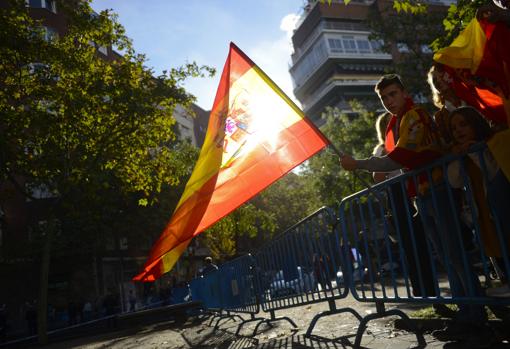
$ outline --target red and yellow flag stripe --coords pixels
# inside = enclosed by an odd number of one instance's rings
[[[153,248],[142,272],[133,279],[137,281],[153,281],[172,268],[193,237],[197,235],[228,214],[295,167],[327,145],[328,141],[309,120],[305,118],[300,109],[236,46],[231,43],[230,50],[222,75],[210,117],[207,134],[197,163],[171,219]]]
[[[507,96],[508,92],[508,82],[504,73],[503,64],[510,66],[510,48],[508,41],[510,30],[503,22],[492,23],[474,18],[452,43],[451,45],[442,49],[435,53],[434,60],[450,68],[449,73],[451,80],[451,85],[457,96],[480,111],[488,119],[499,124],[506,124],[506,118],[501,97],[494,91],[494,86],[500,87]]]

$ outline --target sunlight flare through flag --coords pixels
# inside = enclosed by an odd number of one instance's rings
[[[235,44],[231,43],[229,53],[222,74],[211,113],[205,140],[195,167],[182,196],[168,224],[152,249],[142,272],[133,278],[134,281],[153,281],[172,269],[180,256],[186,249],[192,238],[197,235],[234,210],[295,167],[327,145],[328,141],[316,127],[305,117],[301,111],[262,70],[253,63]]]

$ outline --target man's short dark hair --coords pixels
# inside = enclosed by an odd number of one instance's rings
[[[378,93],[383,89],[393,84],[395,84],[403,90],[405,90],[405,88],[403,84],[399,75],[397,74],[388,74],[382,76],[375,86],[375,91]]]

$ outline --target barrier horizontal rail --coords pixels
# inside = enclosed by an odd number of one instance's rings
[[[220,278],[220,274],[219,270],[215,270],[210,272],[205,275],[200,276],[191,280],[189,285],[190,287],[191,297],[193,301],[201,301],[208,310],[216,311],[220,311],[223,307],[223,301],[221,289]]]
[[[194,279],[190,284],[192,299],[202,301],[206,307],[220,312],[220,317],[215,327],[221,322],[221,311],[244,313],[251,314],[251,319],[243,321],[237,330],[238,334],[245,322],[259,321],[254,330],[255,334],[262,323],[270,325],[272,321],[286,320],[296,327],[295,323],[288,317],[276,317],[274,311],[302,305],[328,301],[331,310],[319,314],[314,318],[308,332],[310,333],[320,317],[346,311],[350,312],[359,319],[362,318],[352,309],[336,309],[335,300],[347,297],[348,289],[344,279],[342,250],[339,244],[339,238],[336,227],[337,221],[333,211],[327,207],[323,207],[302,220],[268,243],[253,256],[246,255],[225,263],[218,270]],[[264,312],[270,312],[270,319],[255,317],[261,307]]]
[[[288,316],[276,317],[275,311],[320,302],[328,302],[329,310],[316,314],[310,323],[305,335],[310,336],[318,320],[323,317],[348,311],[360,321],[361,317],[354,309],[346,307],[338,308],[335,301],[347,297],[349,289],[346,282],[344,269],[345,263],[338,233],[336,216],[330,208],[322,207],[290,228],[267,244],[254,255],[256,261],[258,288],[260,295],[262,311],[270,313],[270,319],[263,322],[269,324],[274,321],[286,320],[296,327],[295,323]],[[256,333],[258,327],[263,323],[259,323],[253,332]]]
[[[494,223],[494,231],[491,237],[483,228],[473,186],[481,183],[474,183],[469,174],[473,166],[469,164],[471,158],[476,157],[480,165],[481,176],[487,189],[491,184],[487,181],[495,176],[488,173],[486,148],[478,147],[468,156],[448,156],[422,169],[405,174],[349,196],[342,201],[339,212],[344,241],[349,241],[361,260],[367,261],[366,265],[350,276],[360,279],[359,283],[351,283],[351,292],[358,301],[451,303],[505,305],[510,304],[510,298],[496,298],[487,296],[481,286],[479,274],[485,276],[490,285],[495,270],[509,270],[508,257],[508,233],[498,214],[493,202],[489,202],[491,217]],[[499,265],[495,265],[497,256],[489,256],[489,237],[499,248]],[[408,190],[414,190],[417,194],[414,204],[408,199]],[[370,191],[376,191],[386,200],[380,201]],[[504,176],[499,171],[496,176]],[[455,180],[455,188],[450,184]]]
[[[331,310],[315,315],[306,333],[310,335],[319,317],[346,311],[357,317],[360,324],[354,345],[359,346],[367,321],[394,314],[408,320],[408,315],[397,309],[385,310],[385,303],[459,304],[459,314],[468,308],[470,315],[482,315],[483,305],[495,306],[510,305],[510,297],[502,298],[488,297],[487,292],[495,289],[496,283],[506,279],[510,268],[508,246],[510,235],[509,209],[510,185],[500,170],[495,167],[484,146],[472,148],[470,155],[444,157],[427,166],[380,183],[343,199],[336,216],[330,208],[321,208],[266,244],[253,256],[245,256],[224,265],[215,274],[193,281],[191,286],[207,306],[213,305],[234,311],[251,313],[253,319],[257,308],[270,313],[271,319],[260,320],[254,331],[263,323],[284,319],[295,325],[289,317],[275,318],[275,311],[318,302],[328,302]],[[362,318],[355,310],[348,308],[336,309],[335,301],[346,297],[350,291],[357,301],[375,303],[377,312]],[[423,336],[417,332],[418,342],[423,343]],[[226,293],[211,284],[221,284]],[[216,301],[207,301],[217,296]],[[504,280],[502,286],[509,287]]]
[[[265,320],[254,316],[261,310],[255,289],[254,271],[254,260],[251,255],[245,255],[224,263],[216,270],[211,271],[194,279],[190,283],[190,291],[193,300],[198,300],[202,301],[207,310],[214,312],[214,316],[211,318],[210,325],[216,320],[215,328],[217,328],[222,320],[237,317],[242,321],[236,333],[238,333],[246,322]],[[236,314],[232,315],[231,312],[249,314],[251,319],[246,320]]]
[[[255,259],[249,254],[248,254],[222,264],[219,269],[220,278],[219,280],[222,290],[223,301],[222,308],[226,310],[242,313],[255,314],[259,312],[260,307],[257,298],[254,276]]]
[[[341,249],[334,247],[339,246],[339,240],[335,228],[337,222],[333,211],[328,208],[323,207],[290,228],[267,244],[254,255],[261,297],[261,306],[264,311],[276,310],[333,299],[341,298],[346,295],[347,289],[340,275],[343,275]]]

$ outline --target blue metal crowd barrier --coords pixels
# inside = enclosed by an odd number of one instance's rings
[[[354,247],[359,259],[369,261],[362,267],[353,272],[353,267],[349,268],[350,280],[356,279],[360,282],[350,282],[350,291],[355,299],[362,302],[376,302],[377,313],[365,317],[361,323],[354,345],[359,345],[368,321],[390,315],[397,315],[407,319],[404,313],[396,309],[385,311],[384,303],[454,303],[459,305],[459,312],[472,317],[463,320],[483,321],[486,315],[483,305],[510,305],[510,297],[504,298],[488,297],[480,281],[485,275],[486,287],[491,285],[492,270],[510,270],[508,260],[508,225],[502,221],[510,218],[498,216],[502,209],[496,205],[510,205],[510,194],[501,203],[484,196],[494,190],[492,180],[502,180],[500,191],[509,192],[508,182],[502,173],[486,162],[492,161],[485,147],[479,147],[467,156],[451,156],[445,157],[425,167],[394,178],[354,194],[342,200],[339,211],[345,254],[351,253],[346,246]],[[487,227],[487,222],[482,223],[481,206],[488,202],[491,215],[483,218],[492,220],[494,229],[491,233]],[[491,238],[493,246],[488,246]],[[478,170],[479,176],[473,175]]]
[[[337,220],[333,211],[327,207],[323,207],[296,224],[274,239],[261,249],[254,255],[256,262],[258,287],[261,298],[261,305],[264,312],[269,312],[271,318],[263,322],[269,323],[276,320],[285,319],[295,326],[294,322],[288,317],[275,318],[275,311],[308,304],[327,301],[330,309],[315,316],[306,332],[309,336],[320,317],[348,311],[360,319],[359,314],[352,309],[348,308],[337,309],[335,300],[346,297],[348,293],[348,288],[344,278],[344,259],[336,228]]]
[[[397,309],[385,310],[385,303],[445,304],[452,303],[459,305],[459,312],[484,319],[484,306],[510,306],[510,297],[498,298],[487,295],[496,285],[493,279],[507,279],[507,273],[510,269],[508,244],[510,237],[510,210],[510,184],[488,154],[486,147],[478,146],[468,155],[444,157],[427,166],[385,181],[343,199],[336,216],[331,209],[323,207],[275,238],[253,255],[243,256],[221,266],[219,270],[193,280],[190,285],[193,299],[201,300],[210,309],[223,310],[251,314],[251,319],[243,322],[237,332],[245,322],[258,320],[254,335],[261,324],[284,319],[296,326],[292,319],[285,317],[276,318],[275,311],[318,302],[328,302],[330,309],[314,316],[305,335],[311,336],[314,326],[322,316],[344,312],[352,313],[360,322],[354,345],[359,346],[368,322],[374,319],[394,315],[410,320],[405,313]],[[357,301],[375,303],[376,313],[362,317],[352,308],[337,309],[335,301],[347,297],[349,291]],[[261,309],[270,315],[270,319],[254,317]],[[423,336],[417,331],[418,343],[424,343]]]
[[[223,308],[227,313],[227,317],[233,316],[230,312],[241,313],[250,315],[250,319],[246,320],[240,317],[241,323],[237,329],[236,334],[239,334],[243,326],[249,322],[262,320],[262,318],[254,316],[260,312],[260,307],[256,291],[255,284],[254,265],[255,261],[251,255],[245,255],[225,263],[220,266],[220,275],[221,273],[220,284],[222,285],[223,301]],[[220,319],[215,326],[218,326]]]
[[[187,287],[175,287],[171,289],[170,304],[175,304],[182,303],[186,302],[187,298],[189,295],[189,288]]]
[[[253,321],[264,320],[260,318],[254,316],[260,312],[260,305],[255,291],[254,268],[254,258],[250,255],[245,255],[225,263],[220,266],[218,270],[210,272],[192,280],[190,284],[190,288],[193,300],[201,300],[208,310],[215,312],[215,316],[211,319],[211,323],[217,318],[215,329],[222,320],[237,316],[241,319],[241,323],[238,328],[237,333],[239,332],[245,323]],[[231,312],[238,313],[242,313],[250,315],[250,319],[246,320],[237,315],[230,315]]]
[[[198,277],[194,279],[190,282],[190,291],[192,296],[192,300],[197,301],[201,301],[209,310],[216,311],[221,311],[223,307],[223,296],[220,283],[220,270],[213,270],[206,274]]]

